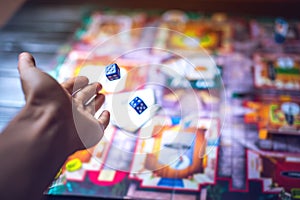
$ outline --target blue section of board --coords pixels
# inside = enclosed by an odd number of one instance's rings
[[[178,125],[180,123],[181,117],[177,116],[173,116],[171,117],[172,125]]]
[[[166,178],[161,178],[157,185],[159,186],[172,187],[179,187],[183,188],[184,186],[182,179],[178,179]]]

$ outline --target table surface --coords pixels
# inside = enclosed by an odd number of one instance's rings
[[[3,130],[4,127],[8,122],[21,108],[24,104],[24,99],[20,83],[17,67],[18,54],[25,51],[32,53],[36,60],[37,66],[42,70],[46,72],[50,72],[54,66],[55,58],[56,53],[63,43],[67,42],[77,28],[80,21],[79,6],[55,6],[55,13],[53,13],[54,7],[42,5],[36,6],[25,4],[8,22],[0,31],[0,94],[0,130]]]

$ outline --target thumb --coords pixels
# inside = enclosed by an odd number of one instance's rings
[[[36,67],[34,58],[33,57],[30,53],[24,52],[20,54],[19,57],[18,69],[21,77],[22,79],[22,76],[26,70],[26,69],[31,68],[32,68]]]
[[[30,83],[31,79],[30,74],[31,69],[36,67],[35,62],[35,61],[32,55],[26,52],[24,52],[19,55],[18,69],[20,76],[22,87],[25,97],[26,101],[27,100],[28,90],[27,91],[28,83]]]

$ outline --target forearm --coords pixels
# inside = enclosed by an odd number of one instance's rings
[[[26,105],[23,109],[10,123],[0,136],[0,159],[2,160],[0,166],[0,199],[38,199],[45,189],[49,184],[67,157],[72,151],[64,142],[59,141],[64,133],[59,132],[59,122],[54,122],[53,112],[56,112],[54,106],[35,107]]]

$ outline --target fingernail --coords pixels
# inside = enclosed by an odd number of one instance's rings
[[[96,90],[98,94],[102,89],[102,85],[99,83],[97,83],[97,87]]]
[[[108,110],[104,110],[103,115],[106,115],[104,116],[109,117],[110,116],[110,112]]]
[[[23,52],[19,54],[19,59],[27,59],[28,57],[28,53],[27,52]]]
[[[27,60],[26,61],[31,63],[31,64],[35,66],[35,61],[31,54],[27,52],[23,52],[19,54],[19,60],[25,60],[23,61]]]

